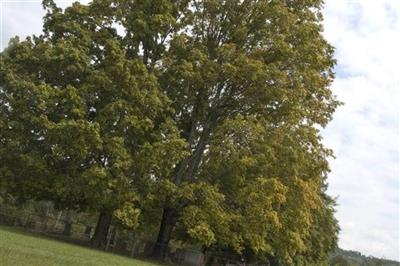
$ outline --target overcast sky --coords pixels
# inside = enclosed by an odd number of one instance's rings
[[[329,194],[338,197],[337,216],[341,229],[339,246],[345,249],[357,250],[365,254],[400,260],[399,247],[399,123],[400,57],[400,0],[327,0],[324,8],[325,22],[325,36],[336,49],[336,56],[338,63],[336,69],[337,77],[331,88],[345,105],[339,108],[335,114],[334,119],[323,132],[325,145],[333,149],[337,158],[331,161],[332,172],[329,177]],[[1,48],[5,47],[10,37],[17,35],[24,37],[31,34],[38,34],[41,30],[41,18],[44,14],[39,1],[23,0],[0,0],[1,14]],[[63,7],[71,1],[57,1]]]

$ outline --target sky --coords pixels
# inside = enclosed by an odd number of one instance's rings
[[[339,237],[339,246],[344,249],[356,250],[368,255],[400,260],[399,233],[400,222],[399,217],[399,150],[400,142],[399,133],[400,69],[397,65],[400,61],[400,0],[326,0],[324,8],[324,36],[335,48],[335,56],[337,60],[336,78],[332,85],[333,92],[344,105],[338,108],[331,123],[323,131],[324,143],[334,151],[336,158],[330,161],[332,171],[329,176],[329,194],[337,198],[337,217],[341,230]],[[39,34],[41,30],[41,19],[44,13],[38,0],[0,0],[0,50],[6,47],[9,39],[17,34],[22,38],[32,34]],[[56,1],[62,8],[72,1]]]
[[[337,217],[341,228],[339,244],[342,248],[355,250],[381,257],[400,260],[399,247],[399,116],[400,69],[398,65],[400,61],[400,0],[327,0],[324,11],[325,19],[325,37],[336,49],[336,58],[338,62],[336,69],[336,79],[332,86],[333,93],[345,104],[337,110],[332,121],[323,132],[325,144],[334,150],[337,159],[331,161],[331,173],[329,177],[329,193],[338,197]]]

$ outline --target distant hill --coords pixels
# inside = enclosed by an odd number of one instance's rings
[[[335,253],[331,254],[329,261],[329,265],[334,266],[400,266],[400,262],[384,259],[377,258],[370,256],[366,256],[356,251],[350,251],[338,249]]]

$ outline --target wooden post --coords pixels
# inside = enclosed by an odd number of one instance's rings
[[[57,229],[57,226],[60,219],[61,219],[62,213],[62,209],[58,214],[55,222],[53,226],[52,230],[54,233]]]

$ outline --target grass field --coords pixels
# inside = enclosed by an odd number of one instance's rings
[[[17,230],[17,229],[6,227],[0,227],[0,266],[7,266],[62,266],[66,265],[71,266],[91,265],[96,266],[100,265],[105,266],[144,266],[157,265],[147,262],[145,262],[92,249],[66,243]]]

